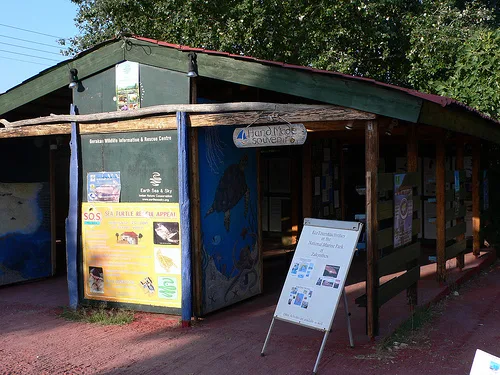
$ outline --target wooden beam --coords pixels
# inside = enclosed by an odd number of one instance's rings
[[[0,139],[5,138],[10,138],[29,137],[36,136],[59,135],[69,135],[71,132],[71,127],[70,123],[64,123],[62,124],[40,125],[32,126],[21,128],[0,128]]]
[[[312,198],[313,194],[312,159],[312,146],[311,141],[308,140],[303,146],[302,169],[302,208],[303,218],[308,218],[312,217]]]
[[[378,262],[379,254],[377,242],[378,223],[377,214],[377,202],[378,198],[377,189],[377,179],[379,155],[379,142],[378,125],[377,121],[367,121],[365,131],[365,145],[366,149],[365,153],[366,183],[366,223],[367,245],[367,279],[366,283],[367,305],[367,334],[372,339],[378,335],[379,325],[379,313],[378,290],[379,285],[378,270]]]
[[[456,146],[456,154],[455,169],[459,171],[464,170],[464,142],[462,137],[457,137]],[[462,252],[456,256],[456,265],[459,269],[463,269],[465,264],[464,256],[464,252]],[[465,238],[465,234],[461,234],[456,238],[457,242],[462,242]],[[462,218],[457,218],[457,224],[463,223],[464,219]],[[459,204],[464,204],[461,200]]]
[[[380,293],[379,306],[381,306],[400,293],[419,280],[420,276],[420,267],[416,266],[401,275],[390,280],[386,282],[380,286]]]
[[[473,254],[477,257],[479,256],[481,247],[480,244],[480,143],[481,142],[477,141],[472,144],[472,221],[473,243]]]
[[[180,112],[191,113],[206,113],[198,118],[194,116],[191,120],[191,126],[227,125],[255,123],[259,123],[315,121],[329,121],[363,119],[374,119],[374,115],[342,107],[326,105],[282,104],[254,102],[236,102],[234,103],[202,104],[171,104],[152,106],[129,111],[117,111],[80,115],[53,115],[12,122],[2,119],[0,121],[6,128],[46,124],[72,122],[85,123],[108,122],[127,119],[132,119],[150,116],[158,116]],[[211,115],[217,115],[213,119]]]
[[[422,107],[421,115],[418,122],[450,130],[454,132],[465,134],[480,138],[500,144],[500,126],[492,120],[488,120],[473,112],[464,108],[451,108],[448,106],[444,107],[435,103],[424,101]]]
[[[289,122],[292,123],[304,123],[309,130],[323,130],[336,131],[340,130],[345,131],[345,125],[349,120],[370,119],[376,118],[372,114],[364,113],[357,111],[352,111],[338,107],[322,107],[318,108],[300,108],[296,110],[292,108],[288,111],[277,114],[257,112],[248,112],[216,113],[208,114],[195,114],[191,115],[191,122],[193,127],[202,126],[214,126],[225,125],[268,124]],[[334,121],[341,121],[335,124]]]
[[[446,240],[446,199],[445,192],[446,194],[445,177],[445,146],[442,139],[437,139],[436,142],[436,244],[437,266],[437,278],[439,282],[444,282],[446,279],[446,258],[445,254]]]
[[[407,138],[407,173],[418,173],[418,142],[416,130],[416,124],[410,124],[408,129]],[[418,303],[418,283],[416,282],[407,289],[407,298],[412,310]],[[407,263],[406,267],[407,271],[408,271],[415,267],[419,267],[418,255],[415,259]],[[418,212],[413,213],[415,220],[418,216]],[[420,196],[412,198],[420,200]],[[419,251],[421,246],[418,246]]]

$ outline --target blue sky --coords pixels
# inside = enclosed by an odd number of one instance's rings
[[[59,55],[59,49],[51,46],[58,46],[55,36],[65,38],[75,36],[78,32],[74,22],[77,11],[77,7],[68,0],[17,0],[11,1],[3,0],[1,2],[0,21],[0,93],[4,92],[45,69],[67,58]],[[37,34],[12,28],[16,27],[54,36],[47,36]],[[40,59],[25,55],[39,56],[45,59]],[[34,43],[26,42],[18,39],[23,39]],[[29,48],[37,49],[43,51],[36,51]]]

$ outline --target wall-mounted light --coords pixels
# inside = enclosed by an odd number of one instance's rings
[[[396,119],[392,119],[387,129],[385,130],[385,134],[389,136],[392,136],[392,134],[394,127],[398,125],[398,120]]]
[[[347,130],[352,130],[353,128],[353,121],[350,121],[346,123],[345,128]]]
[[[192,52],[191,51],[188,55],[188,71],[187,76],[193,78],[198,76],[197,57],[196,53]]]
[[[70,77],[70,82],[68,86],[70,89],[74,89],[78,87],[78,71],[76,68],[72,68],[69,73]]]

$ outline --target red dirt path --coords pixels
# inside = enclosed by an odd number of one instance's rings
[[[58,300],[46,292],[60,288],[64,291],[64,282],[52,279],[39,283],[0,288],[0,374],[241,374],[310,374],[321,342],[321,333],[277,321],[265,358],[259,355],[274,309],[275,295],[266,295],[209,317],[188,330],[178,327],[176,318],[152,314],[137,314],[137,319],[128,326],[105,326],[68,322],[58,317]],[[463,286],[458,295],[447,298],[442,314],[423,330],[421,338],[406,349],[387,352],[381,356],[377,353],[374,343],[362,342],[353,349],[347,347],[348,340],[346,331],[333,329],[319,368],[319,374],[468,374],[477,347],[500,357],[500,314],[498,304],[500,297],[500,264],[496,264]]]

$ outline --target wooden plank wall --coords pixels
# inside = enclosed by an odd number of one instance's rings
[[[448,228],[445,229],[445,239],[446,243],[445,252],[445,261],[457,257],[465,251],[466,247],[466,242],[465,238],[466,226],[465,222],[466,208],[464,203],[465,195],[465,170],[461,170],[457,171],[446,171],[445,176],[446,185],[447,189],[446,194],[446,202],[445,221],[450,224]],[[457,172],[459,180],[457,180],[455,174]]]
[[[394,250],[394,174],[389,173],[385,174],[379,174],[379,187],[378,185],[379,206],[383,214],[379,214],[379,226],[382,226],[382,220],[385,220],[385,229],[378,231],[378,247],[381,252],[381,256],[378,267],[378,278],[398,272],[407,271],[400,275],[380,285],[379,290],[379,306],[381,306],[401,292],[416,284],[420,276],[420,268],[418,264],[418,259],[420,255],[420,243],[418,239],[418,235],[421,230],[421,222],[415,214],[412,225],[412,243]],[[410,186],[413,190],[413,212],[416,213],[420,210],[421,200],[418,190],[421,180],[420,174],[416,172],[406,173],[402,186]],[[416,302],[416,298],[409,298],[410,304],[414,305]]]
[[[418,235],[422,229],[420,219],[414,217],[412,225],[412,243],[394,250],[394,230],[393,226],[394,214],[394,173],[389,173],[378,174],[377,180],[378,184],[377,195],[377,209],[378,227],[385,228],[377,231],[376,238],[378,259],[376,269],[376,281],[377,309],[401,292],[415,284],[420,279],[420,269],[418,262],[421,250]],[[421,177],[418,172],[407,173],[403,182],[403,186],[411,186],[413,190],[413,213],[418,212],[421,204],[421,198],[418,193]],[[380,285],[380,277],[403,272],[403,273]],[[368,296],[364,295],[355,300],[361,306],[366,306]],[[416,304],[416,299],[408,299],[412,304]],[[412,267],[407,266],[412,263]]]

